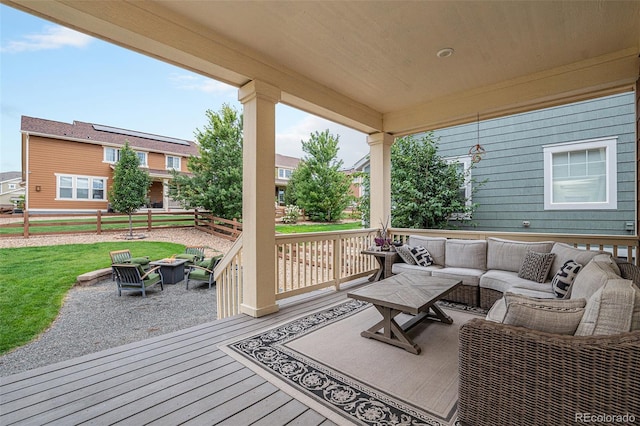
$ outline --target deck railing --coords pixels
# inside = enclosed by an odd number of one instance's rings
[[[229,317],[240,313],[240,305],[242,301],[243,280],[242,255],[242,234],[236,240],[230,249],[216,267],[214,271],[214,276],[216,283],[217,315],[218,319]]]
[[[363,255],[362,251],[372,246],[376,230],[372,229],[348,231],[276,235],[276,281],[275,296],[277,300],[333,286],[338,290],[341,283],[367,275],[379,266],[373,256]],[[393,228],[391,232],[394,240],[406,242],[409,235],[437,236],[449,238],[470,239],[486,239],[490,237],[526,241],[555,241],[590,250],[605,250],[617,257],[625,258],[629,261],[638,264],[638,256],[639,242],[636,236],[569,234],[514,233],[496,232],[405,229]],[[242,300],[242,237],[240,237],[216,269],[216,275],[218,302],[218,319],[239,313],[239,307]]]
[[[276,235],[276,300],[332,286],[338,289],[341,283],[366,275],[376,268],[377,263],[373,257],[360,253],[373,244],[374,229],[362,230]]]
[[[338,289],[341,283],[364,276],[372,272],[378,266],[374,257],[360,253],[373,244],[374,229],[350,231],[276,235],[276,281],[275,296],[277,300],[308,292],[333,286]],[[217,292],[217,318],[223,318],[240,313],[239,308],[242,299],[242,283],[243,279],[242,256],[242,237],[239,237],[215,270],[215,276]]]

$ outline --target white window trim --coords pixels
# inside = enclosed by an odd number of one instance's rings
[[[99,202],[108,200],[107,187],[109,178],[100,176],[92,176],[78,175],[59,173],[55,173],[56,179],[56,201],[67,201],[90,202]],[[72,198],[60,197],[60,177],[67,177],[72,178]],[[77,178],[85,178],[89,180],[89,198],[77,198]],[[102,199],[96,199],[92,198],[93,190],[93,180],[104,180],[103,197]]]
[[[115,147],[105,146],[103,152],[103,162],[110,164],[115,164],[119,161],[120,155],[120,149]],[[140,158],[138,155],[143,153],[144,157],[144,163],[139,163],[140,167],[148,168],[148,152],[144,151],[135,151],[134,149],[135,154]],[[111,161],[107,159],[107,150],[116,150],[116,161]]]
[[[445,158],[445,161],[450,164],[457,163],[463,164],[465,176],[465,196],[466,200],[465,205],[469,208],[472,204],[472,181],[471,176],[472,156],[464,155],[465,156],[451,157]],[[460,219],[471,220],[471,215],[469,214],[455,213],[449,218],[455,220],[462,220]]]
[[[289,174],[293,173],[293,170],[285,168],[278,168],[278,178],[284,180],[290,180],[290,175],[288,178],[286,175],[288,170],[289,172]]]
[[[139,165],[140,165],[140,167],[148,168],[148,153],[143,151],[135,151],[136,155],[137,155],[139,160],[141,160],[140,158],[140,154],[142,154],[144,158],[144,162],[141,161]]]
[[[180,171],[181,169],[182,158],[179,156],[169,155],[165,155],[165,166],[166,170],[175,170]],[[177,159],[178,161],[178,167],[170,167],[168,163],[168,159],[170,158]]]
[[[613,210],[617,209],[617,137],[608,137],[549,145],[543,145],[544,165],[544,210]],[[552,203],[553,182],[552,169],[552,154],[561,152],[582,151],[599,148],[605,148],[605,157],[607,184],[607,200],[603,202],[563,203]]]

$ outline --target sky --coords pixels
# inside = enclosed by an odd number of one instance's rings
[[[21,171],[21,145],[20,124],[22,115],[69,123],[78,121],[104,125],[182,139],[195,140],[194,133],[208,124],[205,114],[206,110],[219,111],[225,102],[242,112],[242,105],[237,101],[237,88],[71,30],[4,5],[0,5],[0,172]],[[344,169],[350,167],[369,152],[365,134],[279,103],[276,109],[276,153],[301,158],[306,155],[302,150],[301,140],[308,140],[312,132],[328,130],[340,139],[338,157],[342,161]]]

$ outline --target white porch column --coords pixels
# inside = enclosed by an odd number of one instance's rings
[[[389,218],[390,222],[391,208],[391,185],[390,181],[391,163],[391,146],[395,139],[392,135],[385,133],[377,133],[368,136],[368,143],[370,147],[370,227],[377,228]]]
[[[169,179],[163,177],[162,182],[162,200],[163,210],[167,212],[171,211],[170,210],[169,200],[168,193],[168,189]]]
[[[275,176],[275,107],[280,99],[280,89],[259,81],[252,81],[239,89],[239,100],[243,105],[243,260],[243,300],[240,308],[242,313],[257,317],[278,311],[275,295],[276,282],[275,271],[275,214],[273,193]]]

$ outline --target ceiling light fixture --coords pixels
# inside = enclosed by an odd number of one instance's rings
[[[445,58],[450,56],[454,53],[454,49],[452,48],[443,48],[437,52],[437,56],[441,58]]]

